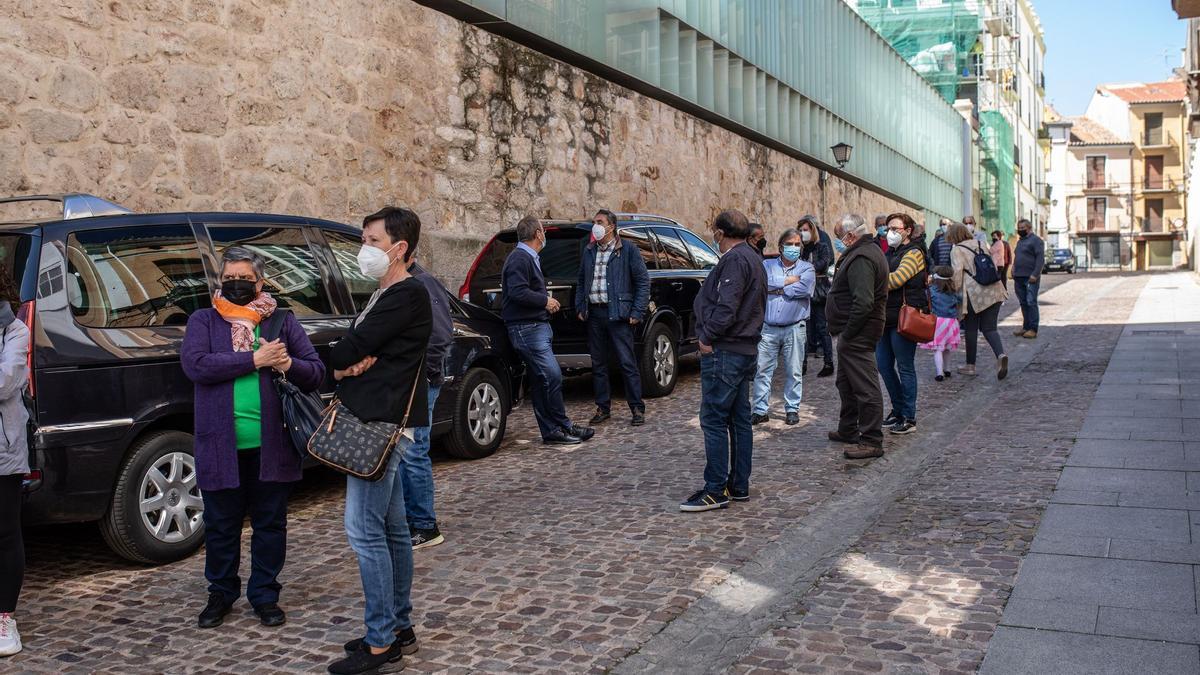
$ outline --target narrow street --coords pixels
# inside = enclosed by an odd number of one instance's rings
[[[1010,300],[1001,329],[1013,363],[1008,381],[994,380],[990,352],[980,356],[980,377],[933,382],[929,353],[920,351],[919,433],[889,440],[887,457],[871,463],[845,461],[825,436],[837,406],[832,379],[807,378],[800,427],[785,427],[780,416],[757,428],[751,501],[716,512],[683,515],[677,502],[698,486],[704,458],[696,412],[699,367],[690,359],[674,395],[649,402],[647,427],[631,430],[621,410],[584,446],[566,451],[540,446],[528,406],[514,412],[503,449],[485,461],[436,463],[438,517],[448,543],[417,553],[413,603],[421,652],[404,660],[408,670],[420,672],[973,672],[980,667],[1042,516],[1125,326],[1147,283],[1186,288],[1195,277],[1182,273],[1163,276],[1094,274],[1048,276],[1042,293],[1043,330],[1037,341],[1012,338],[1015,304]],[[282,602],[290,621],[283,629],[263,629],[243,601],[220,629],[198,631],[194,621],[205,600],[201,555],[157,569],[127,564],[109,553],[90,525],[31,530],[21,624],[28,649],[5,664],[20,672],[310,672],[322,670],[362,628],[360,578],[342,526],[342,485],[335,475],[317,472],[293,499]],[[577,419],[590,415],[590,380],[569,381],[569,410]]]

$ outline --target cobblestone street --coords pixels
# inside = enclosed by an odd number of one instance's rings
[[[404,663],[415,672],[973,672],[979,667],[1046,504],[1146,275],[1048,275],[1042,291],[1042,333],[1036,341],[1012,337],[1015,303],[1010,298],[1001,327],[1012,362],[1008,381],[995,382],[991,353],[982,347],[978,377],[934,382],[929,352],[919,351],[919,432],[888,439],[888,456],[873,463],[845,461],[825,436],[838,407],[832,379],[806,378],[800,427],[785,427],[777,398],[773,421],[756,428],[751,501],[705,514],[681,514],[677,503],[702,484],[703,451],[698,419],[699,365],[688,358],[673,396],[648,402],[648,425],[632,430],[620,406],[591,442],[566,451],[539,444],[529,405],[514,411],[502,450],[484,461],[435,463],[438,518],[448,543],[417,553],[412,602],[421,651]],[[92,525],[46,528],[27,532],[28,571],[18,616],[26,650],[3,665],[18,672],[321,672],[345,640],[360,636],[362,607],[357,566],[342,529],[343,482],[331,473],[313,472],[293,499],[283,597],[289,623],[280,629],[264,629],[243,600],[221,628],[201,632],[194,622],[206,599],[202,555],[156,569],[127,564],[109,553]],[[580,421],[591,415],[589,378],[568,382],[569,411]],[[960,350],[950,368],[963,365]]]

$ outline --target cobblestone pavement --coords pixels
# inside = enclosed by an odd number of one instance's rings
[[[471,462],[437,462],[438,516],[448,543],[416,554],[414,605],[422,651],[404,661],[411,672],[597,672],[625,668],[672,633],[663,629],[774,546],[786,545],[789,530],[844,494],[871,490],[877,476],[934,442],[943,445],[912,470],[915,481],[843,545],[814,572],[815,588],[801,587],[764,630],[744,638],[735,654],[698,670],[747,672],[849,670],[911,672],[976,669],[1047,498],[1143,278],[1134,276],[1049,276],[1043,294],[1044,331],[1038,341],[1007,342],[1018,366],[1005,384],[986,377],[934,383],[928,353],[919,355],[921,431],[889,442],[889,456],[873,465],[844,461],[824,436],[837,405],[832,379],[807,378],[801,427],[788,428],[777,419],[757,429],[752,501],[712,514],[680,514],[676,504],[702,483],[702,439],[697,420],[698,366],[689,359],[674,395],[648,402],[648,425],[634,430],[620,413],[590,443],[566,451],[539,445],[528,405],[514,413],[504,447],[492,458]],[[290,614],[285,628],[264,629],[243,602],[219,629],[200,632],[193,623],[205,600],[201,555],[156,569],[124,563],[108,552],[91,526],[45,528],[28,532],[28,576],[18,616],[27,651],[2,665],[17,672],[312,672],[339,656],[341,642],[361,634],[361,587],[341,523],[342,487],[337,477],[319,471],[308,477],[293,501],[282,605]],[[568,385],[569,409],[577,419],[590,415],[590,382],[584,377]],[[991,356],[980,356],[981,372],[991,365]],[[986,401],[963,412],[963,402]]]

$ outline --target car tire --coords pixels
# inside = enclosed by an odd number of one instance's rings
[[[445,437],[444,447],[449,454],[459,459],[480,459],[491,455],[499,448],[504,436],[509,408],[508,392],[494,372],[484,367],[473,367],[464,374],[457,389],[451,428]]]
[[[171,562],[190,556],[204,540],[203,505],[196,477],[192,435],[175,431],[159,431],[142,436],[132,446],[120,470],[108,512],[99,523],[102,536],[113,551],[130,561],[158,564]]]
[[[677,382],[678,370],[678,344],[675,336],[668,326],[656,322],[647,332],[642,345],[642,352],[639,365],[644,397],[651,398],[662,397],[671,394]]]

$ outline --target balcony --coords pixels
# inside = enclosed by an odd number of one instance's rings
[[[1111,175],[1106,176],[1101,176],[1087,175],[1087,181],[1083,188],[1084,194],[1102,194],[1114,192],[1117,188],[1117,183]]]
[[[1038,199],[1040,205],[1051,205],[1051,186],[1046,183],[1038,183],[1035,187],[1034,193]]]
[[[1174,137],[1167,131],[1160,128],[1153,130],[1149,130],[1143,133],[1141,146],[1142,150],[1161,150],[1176,147],[1176,143]]]
[[[1145,177],[1142,183],[1142,192],[1147,194],[1156,193],[1172,193],[1177,191],[1177,185],[1173,178],[1160,176],[1158,177]]]

